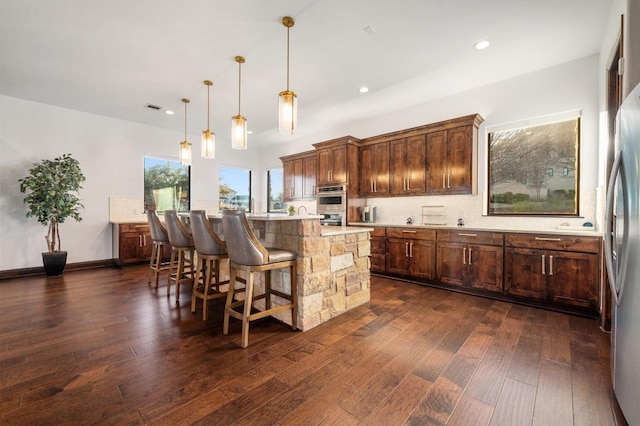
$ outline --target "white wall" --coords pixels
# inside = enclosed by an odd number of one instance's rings
[[[468,226],[495,227],[510,229],[554,230],[562,223],[567,222],[573,225],[580,225],[586,221],[600,223],[596,213],[600,182],[598,175],[600,164],[598,157],[598,88],[599,82],[598,59],[596,55],[432,101],[382,116],[376,116],[360,122],[349,123],[322,136],[327,139],[348,135],[363,138],[475,113],[479,113],[485,120],[480,128],[479,139],[479,192],[477,196],[427,196],[368,199],[369,204],[378,206],[378,218],[379,222],[404,223],[406,217],[411,216],[419,222],[422,205],[443,205],[447,206],[448,223],[452,224],[463,213]],[[483,202],[485,195],[486,173],[486,127],[553,114],[580,109],[582,114],[581,127],[581,218],[574,219],[560,218],[500,218],[483,216]],[[325,139],[306,140],[277,149],[264,150],[263,162],[273,163],[278,156],[310,149],[312,142],[319,142]],[[401,204],[402,210],[396,207]]]
[[[4,270],[42,266],[41,252],[46,250],[44,236],[47,230],[33,218],[26,218],[26,210],[17,180],[27,175],[27,170],[34,162],[68,153],[78,160],[87,179],[79,195],[85,207],[82,211],[83,221],[78,223],[71,219],[61,226],[62,250],[68,250],[68,263],[108,259],[112,258],[112,242],[108,200],[109,196],[143,198],[143,156],[148,155],[177,159],[179,143],[185,134],[134,123],[4,96],[0,96],[0,270]],[[199,134],[191,134],[187,137],[193,143],[194,155],[192,170],[192,205],[216,203],[218,196],[218,165],[247,167],[254,171],[254,188],[262,188],[262,172],[259,167],[259,154],[258,150],[236,151],[218,142],[216,160],[204,160],[199,157]]]

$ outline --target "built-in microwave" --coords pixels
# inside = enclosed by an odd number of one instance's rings
[[[319,187],[317,191],[317,210],[318,214],[341,213],[346,213],[347,203],[346,186],[342,185],[337,185],[335,186],[331,186]]]

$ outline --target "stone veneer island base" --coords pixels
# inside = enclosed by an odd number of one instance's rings
[[[298,252],[298,329],[308,330],[370,300],[370,228],[321,226],[318,216],[248,215],[247,217],[256,235],[265,246],[283,248]],[[287,293],[290,291],[290,279],[288,270],[272,271],[272,287]],[[216,229],[222,234],[220,215],[209,216]],[[290,312],[283,312],[275,317],[290,325]],[[263,278],[256,280],[256,288],[258,292],[264,290]],[[254,306],[258,309],[262,309],[264,301],[258,301]],[[277,299],[274,295],[274,304],[278,303]]]

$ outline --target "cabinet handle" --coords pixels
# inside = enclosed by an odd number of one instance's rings
[[[146,235],[142,235],[143,242],[143,246],[145,247],[147,246],[146,239]]]
[[[377,192],[377,179],[375,179],[374,182],[374,192]]]
[[[450,188],[450,178],[451,174],[449,174],[451,173],[447,174],[447,188]]]
[[[138,236],[139,240],[139,247],[142,247],[142,235],[140,235]]]
[[[535,240],[538,241],[553,241],[560,242],[563,240],[560,238],[553,238],[539,237],[535,237]]]
[[[415,230],[402,230],[402,233],[409,233],[414,234],[418,232]]]
[[[371,179],[370,182],[371,192],[374,192],[373,179]]]
[[[405,257],[409,257],[409,243],[406,242],[405,245]]]
[[[406,178],[403,177],[403,190],[406,191],[407,189]]]
[[[413,242],[411,242],[410,244],[409,242],[410,257],[413,258]]]
[[[550,255],[549,258],[549,275],[553,275],[553,255]]]
[[[407,191],[410,191],[411,189],[410,181],[410,177],[407,177]]]
[[[541,255],[542,274],[544,275],[546,274],[545,265],[545,255]]]
[[[466,265],[466,247],[464,247],[463,250],[463,265]]]
[[[477,237],[477,234],[473,233],[458,233],[458,236],[464,236],[473,237]]]
[[[469,259],[468,264],[471,265],[472,265],[472,249],[470,246],[469,251]]]
[[[443,189],[446,189],[446,174],[443,174],[443,186],[442,184]]]

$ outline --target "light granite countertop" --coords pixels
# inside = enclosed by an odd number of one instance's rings
[[[553,234],[579,236],[601,237],[603,233],[593,230],[593,227],[579,227],[575,226],[552,229],[526,230],[512,229],[482,228],[477,227],[455,226],[447,226],[412,224],[384,223],[378,223],[352,222],[348,225],[358,227],[362,226],[367,227],[388,227],[409,228],[453,230],[487,232],[500,232],[507,233],[511,232],[518,233],[541,234]]]

